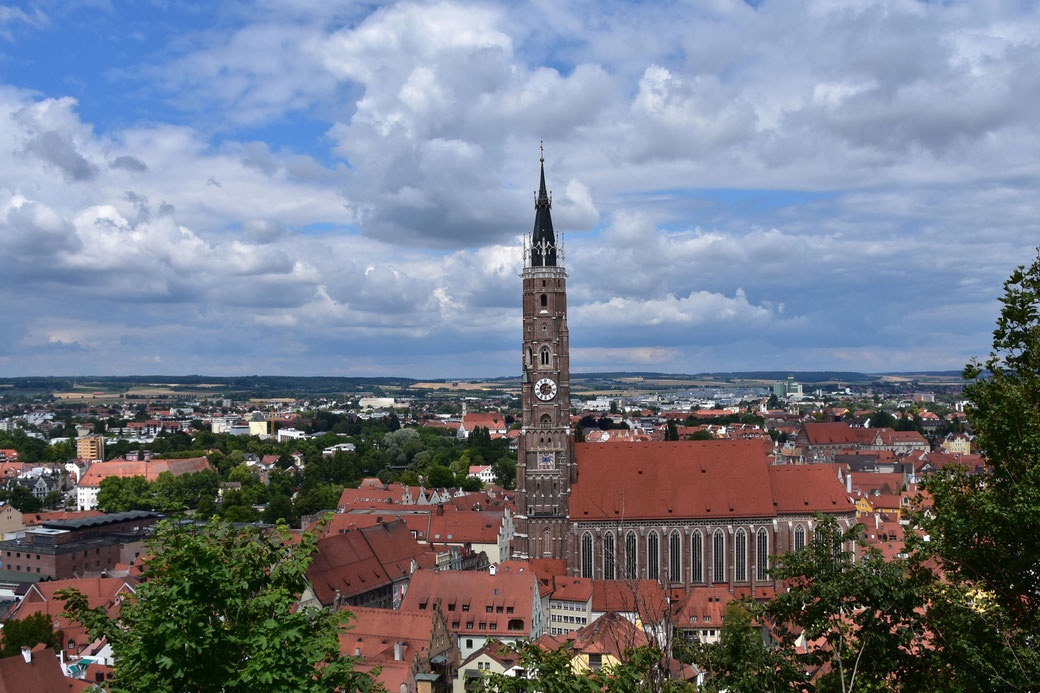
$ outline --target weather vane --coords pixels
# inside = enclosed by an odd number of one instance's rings
[[[544,141],[540,140],[540,163],[544,163]]]

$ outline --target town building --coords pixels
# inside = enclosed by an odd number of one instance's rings
[[[161,518],[161,514],[145,511],[131,511],[79,519],[47,521],[25,529],[24,538],[0,541],[0,566],[3,570],[42,579],[61,579],[101,574],[116,568],[117,564],[130,564],[142,552],[144,540],[150,535],[150,527]]]
[[[103,435],[92,434],[78,437],[76,441],[76,454],[77,458],[90,462],[99,461],[104,461],[104,456],[105,440]]]

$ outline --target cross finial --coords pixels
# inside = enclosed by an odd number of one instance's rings
[[[544,163],[544,141],[540,141],[540,163]]]

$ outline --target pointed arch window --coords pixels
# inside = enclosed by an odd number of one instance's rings
[[[800,523],[795,529],[794,538],[794,550],[799,551],[805,547],[806,540],[805,529]]]
[[[682,578],[681,547],[681,536],[677,530],[673,530],[669,537],[669,581],[674,583],[681,582]]]
[[[712,551],[713,549],[713,572],[712,577],[714,583],[726,582],[725,567],[726,560],[725,551],[725,536],[722,530],[719,529],[714,533]]]
[[[734,580],[739,581],[743,581],[747,580],[747,533],[741,528],[736,532],[735,539],[735,569]]]
[[[692,537],[691,548],[691,582],[703,582],[703,537],[700,530],[695,530]]]
[[[635,579],[637,576],[637,543],[635,533],[630,531],[626,536],[625,541],[625,579]]]
[[[551,364],[551,352],[548,346],[543,346],[540,351],[540,365],[543,367],[549,367]]]
[[[767,580],[769,545],[767,532],[764,528],[760,528],[757,533],[756,538],[756,580]]]
[[[603,539],[603,579],[610,580],[616,579],[615,566],[615,538],[613,534],[608,532]]]
[[[551,538],[551,530],[547,528],[543,530],[542,539],[543,544],[542,549],[543,556],[551,556],[552,552],[551,545],[552,545]]]
[[[586,532],[582,535],[581,544],[581,576],[584,578],[593,578],[593,538],[590,532]]]
[[[527,347],[525,356],[525,360],[526,366],[530,367],[533,366],[533,351],[531,347]]]
[[[549,429],[552,425],[552,419],[547,413],[540,418],[540,427],[544,429]]]
[[[651,531],[647,538],[647,578],[653,580],[657,580],[659,576],[660,553],[659,552],[659,537],[656,531]]]

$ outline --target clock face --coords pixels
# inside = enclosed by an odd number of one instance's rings
[[[540,469],[552,469],[554,466],[554,454],[551,452],[543,452],[539,454],[538,467]]]
[[[557,386],[555,382],[548,378],[542,378],[535,383],[534,390],[537,397],[541,400],[547,401],[552,399],[557,394]]]

